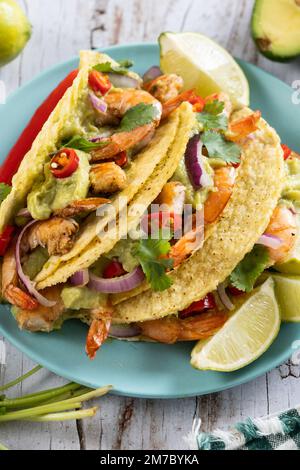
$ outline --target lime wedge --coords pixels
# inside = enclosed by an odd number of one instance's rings
[[[212,337],[206,340],[199,341],[192,351],[191,360],[191,365],[200,370],[211,370],[228,372],[242,368],[252,362],[264,353],[275,339],[279,331],[280,325],[280,313],[274,291],[274,283],[271,277],[265,283],[255,290],[252,294],[233,314],[221,329]]]
[[[187,89],[195,88],[200,95],[204,97],[216,92],[222,91],[228,93],[235,107],[249,106],[249,84],[242,70],[230,54],[218,44],[209,38],[198,33],[187,32],[185,33],[176,33],[166,32],[161,34],[159,38],[160,52],[160,64],[161,68],[164,73],[175,73],[181,76],[184,80],[184,88]]]
[[[276,295],[279,305],[281,313],[281,317],[283,321],[292,322],[300,322],[300,277],[276,274],[273,277],[275,284],[275,291]]]

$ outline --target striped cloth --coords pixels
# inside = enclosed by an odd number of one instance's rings
[[[227,431],[217,430],[212,433],[208,433],[200,432],[201,421],[194,422],[192,431],[185,439],[191,449],[208,450],[300,450],[300,406],[281,413],[267,416],[263,418],[253,419],[248,418],[245,422],[238,423]]]

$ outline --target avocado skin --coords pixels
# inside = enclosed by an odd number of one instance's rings
[[[255,2],[252,13],[251,22],[251,31],[252,37],[258,49],[262,55],[270,60],[275,62],[288,63],[296,59],[300,56],[300,44],[299,47],[299,53],[283,56],[284,55],[279,55],[271,51],[265,50],[262,48],[260,43],[261,37],[257,34],[256,29],[256,23],[258,12],[259,4],[264,0],[255,0]]]

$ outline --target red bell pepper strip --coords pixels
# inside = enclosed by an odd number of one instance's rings
[[[179,313],[179,317],[180,319],[184,319],[189,317],[193,315],[199,314],[205,310],[212,309],[216,308],[216,303],[214,297],[212,293],[208,293],[205,297],[198,301],[192,303],[190,306],[183,310]]]
[[[103,275],[104,278],[109,279],[122,276],[123,275],[127,274],[127,273],[124,269],[121,263],[115,260],[113,260],[108,264],[104,270]]]
[[[0,236],[0,256],[4,256],[5,252],[9,245],[14,233],[15,227],[11,226],[7,226]]]
[[[287,145],[283,144],[281,144],[282,149],[284,153],[283,156],[284,160],[286,160],[291,155],[292,151]]]
[[[60,179],[68,177],[72,175],[77,169],[79,165],[79,158],[75,150],[67,148],[63,148],[51,159],[50,166],[50,170],[54,177]]]
[[[228,288],[229,291],[231,295],[236,296],[244,295],[245,293],[245,292],[239,289],[234,286],[229,285]]]
[[[11,184],[12,178],[17,171],[22,160],[31,147],[33,142],[47,120],[51,113],[65,93],[67,89],[71,86],[78,73],[78,70],[74,70],[59,84],[39,107],[35,112],[29,123],[26,127],[9,153],[0,170],[0,182],[3,182],[7,184]]]

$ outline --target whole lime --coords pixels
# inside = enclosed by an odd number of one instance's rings
[[[31,35],[31,26],[25,14],[16,1],[12,0],[0,0],[0,66],[4,65],[13,60],[24,48]]]

